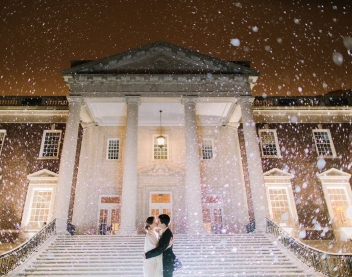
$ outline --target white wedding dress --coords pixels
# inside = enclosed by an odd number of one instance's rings
[[[143,271],[144,269],[144,277],[163,277],[163,276],[162,254],[158,256],[153,258],[147,259],[144,260]],[[157,234],[157,233],[152,230],[149,230],[146,235],[145,237],[144,252],[146,252],[157,247],[159,238]]]

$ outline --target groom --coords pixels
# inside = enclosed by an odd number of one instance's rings
[[[151,258],[158,256],[162,254],[163,256],[163,277],[171,277],[173,276],[175,256],[172,250],[172,246],[168,248],[170,241],[173,237],[173,235],[171,231],[168,227],[168,226],[170,222],[170,217],[166,214],[163,214],[159,215],[159,222],[160,220],[159,227],[161,228],[161,232],[162,232],[160,237],[158,246],[155,248],[145,253],[145,255],[146,259]]]

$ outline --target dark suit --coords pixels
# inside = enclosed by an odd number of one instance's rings
[[[161,236],[159,240],[159,243],[157,247],[145,253],[145,255],[146,259],[151,258],[158,256],[162,254],[163,256],[163,276],[166,277],[172,277],[174,269],[174,264],[175,256],[172,250],[172,245],[170,248],[166,249],[168,246],[170,241],[173,236],[173,235],[170,229],[168,227]]]

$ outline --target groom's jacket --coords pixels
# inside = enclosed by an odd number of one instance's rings
[[[163,254],[163,270],[166,271],[173,271],[174,269],[174,264],[175,256],[172,249],[172,245],[170,248],[166,249],[168,246],[170,241],[173,236],[172,232],[168,227],[162,234],[159,240],[159,243],[157,247],[145,253],[145,255],[146,259],[155,257],[161,255],[159,254]]]

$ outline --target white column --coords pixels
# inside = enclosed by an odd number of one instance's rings
[[[251,97],[243,96],[239,100],[241,108],[243,128],[244,132],[245,144],[248,167],[251,191],[252,195],[253,204],[256,227],[259,231],[265,231],[266,222],[265,217],[269,216],[268,204],[267,202],[265,185],[264,181],[262,164],[261,159],[259,148],[259,141],[256,129],[256,125],[253,119],[253,113],[251,101]]]
[[[121,205],[121,219],[120,228],[117,235],[127,235],[136,234],[136,223],[137,201],[137,170],[138,136],[138,107],[140,103],[140,97],[132,97],[126,97],[127,109],[126,132],[124,156],[123,181]]]
[[[242,233],[246,232],[246,226],[249,222],[248,204],[246,191],[243,171],[241,151],[240,148],[238,132],[239,123],[235,123],[227,126],[228,134],[227,138],[228,138],[227,144],[231,146],[229,150],[230,160],[229,166],[230,168],[230,175],[232,179],[232,193],[233,197],[232,202],[233,206],[232,216],[232,220],[233,228],[236,233]]]
[[[80,114],[82,99],[81,97],[68,97],[69,105],[69,112],[66,127],[63,146],[60,163],[58,183],[54,207],[54,216],[56,219],[56,229],[58,234],[66,233],[68,215],[71,193],[73,175],[75,164],[75,159],[77,147],[78,131],[80,119]]]
[[[201,184],[200,181],[200,168],[197,131],[196,120],[196,104],[197,98],[186,97],[183,100],[185,115],[185,132],[186,156],[185,187],[185,195],[188,226],[188,234],[201,234],[205,233],[203,224]]]
[[[96,206],[92,205],[95,201],[96,195],[91,191],[94,191],[94,182],[92,182],[92,175],[94,176],[95,157],[96,153],[94,145],[96,144],[97,139],[96,135],[98,134],[96,123],[93,122],[89,123],[82,123],[83,133],[79,162],[79,167],[77,177],[72,222],[75,225],[77,234],[93,234],[93,227],[95,229],[98,221],[97,218]]]

